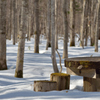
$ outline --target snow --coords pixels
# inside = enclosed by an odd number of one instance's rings
[[[50,48],[47,50],[45,50],[46,44],[46,40],[42,38],[40,41],[40,54],[36,54],[32,51],[34,51],[34,39],[31,39],[31,41],[27,41],[26,39],[25,50],[24,60],[23,77],[25,78],[15,78],[14,75],[16,66],[17,50],[18,44],[14,45],[12,45],[12,41],[7,40],[7,62],[8,70],[2,71],[0,71],[0,100],[52,100],[80,100],[100,100],[100,92],[83,92],[83,77],[79,76],[71,76],[70,86],[70,90],[57,91],[43,92],[34,92],[33,90],[34,80],[50,80],[50,74],[53,73],[53,70],[51,58],[51,48]],[[69,58],[74,57],[88,57],[92,55],[95,56],[99,56],[100,54],[100,52],[96,53],[94,51],[94,47],[88,46],[83,49],[80,47],[78,42],[76,42],[76,47],[68,47],[68,53]],[[62,56],[63,52],[63,39],[60,39],[58,43],[59,43],[59,48],[58,50],[61,56]],[[62,60],[63,72],[64,73],[66,73],[66,69],[64,66],[64,60]],[[57,63],[59,68],[60,68],[59,63],[59,58],[57,54],[56,53],[57,59]],[[100,42],[99,44],[99,50],[100,48]]]

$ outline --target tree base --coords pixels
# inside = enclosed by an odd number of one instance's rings
[[[49,42],[48,47],[51,47],[51,43],[50,44]]]
[[[39,55],[39,51],[34,51],[34,53],[38,53]]]
[[[46,45],[46,50],[49,50],[47,49],[51,47],[51,43],[49,41]]]
[[[7,70],[7,68],[6,61],[4,60],[0,60],[0,70]]]
[[[69,89],[70,83],[70,75],[69,74],[61,73],[52,73],[50,77],[51,82],[52,81],[56,81],[57,83],[57,90],[62,90]]]
[[[70,42],[70,46],[75,46],[75,42]]]
[[[19,78],[23,78],[23,71],[19,70],[21,71],[16,71],[15,69],[15,77]]]

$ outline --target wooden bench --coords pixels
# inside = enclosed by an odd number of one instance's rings
[[[67,74],[74,75],[84,76],[83,77],[83,78],[84,83],[83,81],[84,86],[83,84],[84,91],[99,91],[100,89],[100,85],[98,84],[100,81],[100,57],[79,57],[77,58],[70,58],[65,60],[65,66],[67,69]]]

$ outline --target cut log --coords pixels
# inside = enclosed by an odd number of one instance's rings
[[[85,81],[83,83],[84,91],[89,92],[100,91],[100,78],[95,78],[97,79],[92,78],[84,77],[83,81]]]
[[[34,91],[37,92],[45,92],[55,90],[57,90],[57,82],[53,81],[44,80],[40,80],[38,81],[34,81]]]
[[[69,89],[70,83],[70,75],[69,74],[61,73],[52,73],[50,77],[51,82],[52,81],[56,81],[57,83],[57,90],[62,90]]]

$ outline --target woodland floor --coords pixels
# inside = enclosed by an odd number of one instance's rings
[[[34,80],[49,80],[50,78],[50,74],[53,73],[53,70],[51,58],[51,51],[50,47],[46,52],[45,48],[46,44],[46,40],[42,37],[40,41],[40,54],[35,54],[33,53],[34,49],[34,39],[31,39],[31,41],[26,41],[25,50],[24,63],[24,67],[23,71],[24,75],[22,76],[25,78],[15,78],[14,76],[16,64],[17,52],[17,48],[18,44],[14,45],[12,45],[12,41],[7,40],[7,62],[8,70],[4,71],[0,71],[0,100],[52,100],[50,99],[55,100],[80,100],[100,100],[100,92],[83,92],[83,78],[80,76],[71,76],[70,89],[70,90],[57,91],[45,92],[34,92],[33,90],[33,86]],[[88,57],[92,55],[95,56],[100,56],[100,41],[99,44],[99,52],[97,53],[94,52],[94,47],[88,46],[83,49],[80,46],[79,48],[79,44],[76,38],[76,47],[69,47],[68,50],[69,58],[74,57]],[[61,38],[59,41],[59,48],[58,50],[61,56],[62,56],[63,50],[63,41]],[[66,69],[64,66],[64,60],[62,60],[63,72],[64,73],[66,73]],[[59,58],[57,54],[57,60],[58,66],[60,69],[59,62]],[[67,93],[65,92],[68,91]],[[89,43],[88,44],[89,46]]]

